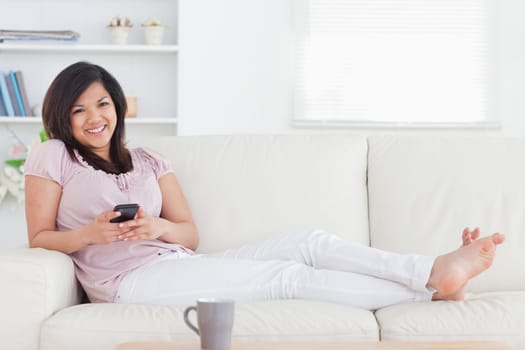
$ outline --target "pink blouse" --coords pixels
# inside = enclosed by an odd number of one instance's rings
[[[75,151],[78,162],[71,159],[63,142],[58,140],[49,140],[31,150],[25,164],[25,175],[33,175],[54,181],[63,187],[56,220],[56,229],[65,233],[70,230],[77,229],[92,222],[94,218],[104,211],[111,210],[116,204],[137,203],[149,214],[156,217],[160,215],[162,198],[158,181],[161,176],[173,171],[169,162],[156,152],[140,148],[130,150],[134,169],[130,172],[118,175],[110,174],[94,169]],[[120,282],[127,272],[150,261],[167,250],[190,251],[179,245],[157,240],[119,241],[108,244],[97,244],[89,245],[71,254],[75,266],[76,276],[86,292],[91,302],[113,302]]]

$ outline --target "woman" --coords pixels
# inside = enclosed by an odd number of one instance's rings
[[[435,257],[390,253],[352,243],[320,230],[284,234],[255,247],[246,247],[208,255],[194,254],[199,238],[187,203],[169,163],[157,153],[144,149],[127,149],[124,143],[124,119],[126,104],[123,92],[117,81],[103,67],[79,61],[60,72],[49,88],[43,103],[43,121],[50,140],[33,150],[26,161],[26,214],[30,246],[51,249],[70,254],[75,264],[76,275],[92,302],[113,302],[163,304],[191,304],[198,297],[229,297],[238,301],[285,298],[304,298],[340,302],[368,309],[374,309],[402,302],[438,299],[461,300],[466,282],[490,266],[495,254],[496,246],[504,241],[504,236],[498,233],[478,240],[479,230],[464,230],[462,247],[450,253]],[[109,222],[121,214],[112,210],[115,204],[140,203],[136,218],[122,223]]]

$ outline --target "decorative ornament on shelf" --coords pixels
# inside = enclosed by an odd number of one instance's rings
[[[113,17],[109,24],[107,26],[110,32],[111,36],[111,43],[118,45],[123,45],[127,43],[128,36],[129,32],[133,26],[133,24],[129,18],[125,17],[122,18],[117,16],[118,17]]]
[[[23,202],[24,196],[24,174],[23,167],[27,155],[34,146],[47,140],[48,138],[45,129],[41,131],[38,139],[35,139],[31,145],[27,146],[22,142],[14,132],[10,130],[13,136],[16,140],[16,143],[9,148],[8,153],[9,158],[4,163],[4,167],[0,169],[0,205],[8,194],[15,198],[19,204]]]
[[[145,41],[147,45],[161,45],[163,41],[164,33],[166,26],[159,20],[155,18],[150,18],[141,24],[144,29]]]
[[[126,96],[127,111],[125,115],[126,118],[136,118],[137,116],[137,97],[135,96]]]

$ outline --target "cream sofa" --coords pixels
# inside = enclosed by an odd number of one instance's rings
[[[392,306],[372,312],[343,305],[307,300],[262,301],[236,304],[234,338],[245,340],[415,340],[494,340],[506,342],[516,349],[525,349],[525,193],[525,140],[482,137],[405,136],[395,135],[366,137],[339,134],[335,135],[257,135],[168,137],[139,143],[158,150],[170,158],[187,197],[201,236],[200,252],[209,252],[261,240],[270,235],[284,230],[302,228],[322,228],[354,241],[391,251],[436,254],[456,248],[460,243],[460,233],[465,226],[480,226],[484,233],[499,231],[507,234],[508,241],[498,249],[498,256],[492,268],[469,285],[467,301],[461,302],[423,302]],[[22,248],[0,252],[0,343],[2,349],[45,350],[109,350],[124,341],[190,339],[196,336],[183,324],[182,307],[81,303],[81,291],[75,279],[71,260],[64,254],[46,250]]]

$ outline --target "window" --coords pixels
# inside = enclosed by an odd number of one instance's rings
[[[390,124],[397,123],[434,124],[475,123],[487,121],[487,56],[487,15],[485,0],[295,0],[294,11],[296,34],[296,72],[294,98],[294,124],[313,122],[328,124]]]

